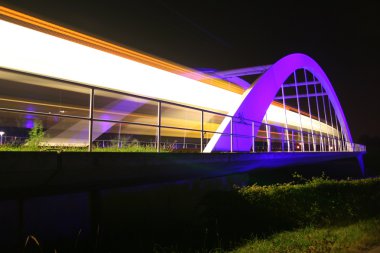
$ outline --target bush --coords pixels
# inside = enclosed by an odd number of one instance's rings
[[[235,189],[231,192],[216,192],[207,196],[203,201],[205,226],[212,227],[214,222],[218,220],[218,230],[213,233],[220,233],[222,237],[237,242],[240,238],[255,234],[259,236],[271,234],[275,232],[308,226],[314,226],[345,225],[359,220],[377,216],[380,212],[380,178],[356,180],[332,180],[325,177],[311,179],[301,184],[290,183],[264,186],[254,185]]]
[[[40,143],[44,137],[45,133],[44,134],[43,126],[41,121],[34,121],[34,125],[32,129],[29,132],[29,137],[27,140],[25,145],[26,145],[30,147],[38,147]]]

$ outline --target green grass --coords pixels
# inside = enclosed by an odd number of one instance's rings
[[[87,152],[89,148],[85,147],[70,147],[64,146],[60,147],[37,146],[19,145],[0,145],[0,151],[10,151],[17,152],[26,151],[49,152]],[[103,147],[94,147],[93,150],[95,152],[153,152],[157,152],[156,147],[147,145],[142,145],[130,144],[132,145],[125,146],[120,148],[115,146],[107,147],[101,148]],[[159,151],[164,152],[170,152],[171,150],[163,148]]]
[[[232,191],[219,191],[211,193],[202,201],[202,216],[203,226],[208,228],[211,235],[217,234],[222,240],[221,248],[226,249],[234,247],[244,239],[253,235],[264,238],[274,234],[308,227],[322,228],[327,227],[346,226],[352,223],[377,217],[380,213],[380,178],[372,178],[357,180],[334,180],[324,177],[303,181],[299,183],[292,183],[261,186],[255,185],[239,188]]]
[[[129,146],[119,148],[117,147],[107,147],[103,148],[97,147],[92,151],[99,152],[157,152],[157,148],[153,146],[132,145],[131,145],[127,145]],[[161,152],[169,152],[166,150],[162,149]]]
[[[380,178],[372,178],[357,180],[333,180],[322,176],[304,181],[300,184],[293,183],[263,186],[254,185],[238,189],[238,194],[254,208],[259,209],[265,214],[272,214],[272,218],[277,218],[285,224],[297,226],[320,225],[336,225],[342,223],[344,224],[346,220],[354,220],[365,219],[373,216],[380,212]]]
[[[3,151],[22,152],[26,151],[45,152],[60,152],[64,151],[71,152],[85,152],[88,150],[87,147],[58,147],[38,146],[30,145],[32,146],[26,145],[0,145],[0,152]]]
[[[233,253],[247,253],[286,252],[298,253],[299,252],[321,253],[334,252],[359,252],[362,250],[367,250],[375,246],[380,244],[380,218],[373,218],[368,220],[362,221],[346,226],[340,227],[318,228],[311,228],[311,227],[300,229],[294,231],[275,234],[267,239],[255,239],[249,240],[242,246],[230,252]]]

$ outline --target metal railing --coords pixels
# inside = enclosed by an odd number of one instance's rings
[[[141,96],[137,95],[74,83],[51,78],[36,76],[45,79],[49,79],[88,89],[88,98],[89,104],[87,117],[83,116],[46,112],[34,110],[9,108],[0,107],[0,113],[4,113],[33,115],[36,117],[43,117],[61,119],[68,119],[87,122],[88,133],[87,142],[88,151],[92,151],[94,147],[108,147],[111,143],[116,141],[100,137],[103,133],[95,135],[95,125],[107,123],[111,126],[118,124],[139,127],[146,127],[155,130],[155,134],[149,134],[141,133],[140,136],[146,136],[139,141],[133,143],[140,145],[148,145],[156,148],[156,152],[161,152],[161,149],[171,144],[172,151],[183,149],[187,149],[192,151],[203,152],[207,144],[214,135],[218,135],[222,138],[229,138],[230,145],[228,149],[217,151],[224,152],[238,152],[242,150],[236,149],[234,143],[240,140],[248,138],[252,142],[251,149],[244,152],[365,152],[367,148],[363,145],[352,143],[346,140],[342,134],[320,133],[312,133],[305,129],[300,129],[287,128],[282,126],[253,121],[249,119],[233,117],[229,115],[171,102]],[[146,123],[127,120],[123,120],[129,115],[128,110],[118,119],[109,119],[98,115],[101,108],[96,108],[97,92],[105,92],[110,95],[121,96],[127,96],[131,103],[137,103],[134,99],[148,101],[158,106],[154,112],[155,116],[150,115],[157,123]],[[172,124],[165,121],[164,110],[165,106],[172,106],[184,110],[185,115],[189,109],[193,114],[197,114],[199,118],[195,120],[191,119],[193,128],[186,125],[187,119],[177,120],[181,126],[177,124]],[[210,129],[209,125],[212,120],[206,119],[205,114],[210,118],[216,117],[220,119],[214,125],[219,125],[223,119],[228,119],[228,125],[229,131],[226,133],[219,132],[214,129]],[[188,141],[181,142],[178,137],[169,137],[162,132],[167,131],[182,131],[185,135],[189,132],[193,137],[182,137]],[[11,142],[20,144],[25,141],[25,137],[11,137],[6,135],[2,137],[2,144],[11,143]],[[121,137],[130,135],[122,131],[118,137],[118,147],[122,147],[130,144],[131,142],[121,140]],[[238,133],[235,128],[242,127],[249,127],[252,129],[251,134],[247,135]],[[108,112],[109,116],[115,112]]]

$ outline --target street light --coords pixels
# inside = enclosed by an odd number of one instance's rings
[[[3,143],[3,135],[6,133],[4,131],[0,131],[0,145],[4,144]]]

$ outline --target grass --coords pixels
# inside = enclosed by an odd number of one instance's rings
[[[0,145],[0,151],[8,151],[17,152],[26,151],[49,152],[87,152],[89,147],[74,147],[60,146],[56,147],[40,146],[16,145]],[[151,152],[156,153],[157,151],[156,147],[147,145],[142,145],[132,144],[120,148],[115,146],[107,147],[101,148],[103,147],[94,147],[92,152]],[[160,152],[170,152],[170,149],[161,148]]]
[[[279,185],[260,186],[254,185],[238,189],[238,193],[254,208],[259,208],[266,214],[271,214],[283,221],[287,218],[285,223],[289,225],[301,226],[316,225],[338,225],[340,222],[344,224],[346,220],[355,220],[368,218],[373,216],[380,212],[380,178],[372,178],[357,180],[335,180],[322,176],[303,181],[303,183],[277,184]]]
[[[372,178],[357,180],[334,180],[323,177],[319,177],[297,183],[291,183],[261,186],[255,185],[239,188],[229,192],[223,191],[210,193],[203,201],[203,216],[204,226],[209,228],[210,234],[217,234],[223,239],[222,248],[234,247],[243,239],[254,235],[260,238],[264,238],[277,233],[310,227],[320,228],[327,227],[345,226],[352,223],[377,217],[380,213],[380,178]],[[214,225],[217,220],[217,229]]]
[[[267,239],[256,239],[256,238],[249,240],[242,246],[230,252],[233,253],[248,253],[287,252],[297,253],[300,252],[316,253],[339,252],[359,252],[370,249],[376,245],[380,245],[380,218],[373,218],[368,220],[362,221],[346,226],[341,227],[315,228],[309,227],[289,232],[283,232],[273,235]]]

